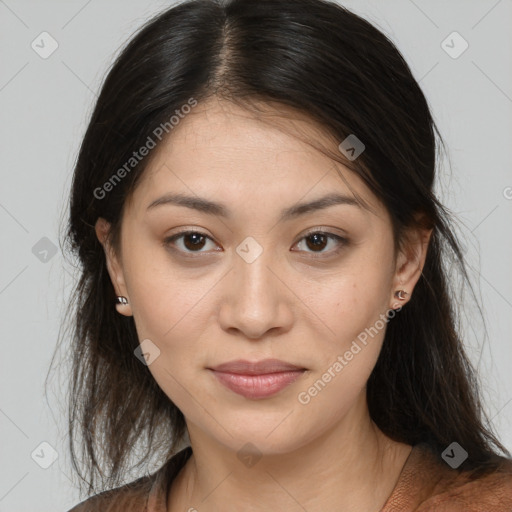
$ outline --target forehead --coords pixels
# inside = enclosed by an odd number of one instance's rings
[[[201,196],[244,197],[247,208],[251,197],[261,205],[296,201],[313,198],[328,192],[337,192],[362,198],[371,208],[378,209],[381,205],[359,177],[345,166],[319,151],[314,145],[337,151],[337,141],[325,130],[306,116],[285,108],[278,111],[267,108],[261,117],[230,102],[213,99],[205,103],[200,103],[188,114],[184,116],[157,148],[134,194],[140,207],[159,193],[180,191]]]

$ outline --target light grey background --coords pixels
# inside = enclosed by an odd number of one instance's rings
[[[48,404],[42,387],[55,346],[70,280],[59,248],[54,256],[37,250],[40,239],[46,237],[58,247],[59,222],[65,211],[72,168],[100,82],[118,49],[146,19],[172,3],[153,0],[86,0],[56,1],[0,0],[1,65],[0,70],[0,141],[0,224],[2,237],[0,257],[0,315],[2,339],[0,415],[1,448],[0,511],[26,512],[67,510],[79,501],[69,464],[65,409],[65,370],[61,377],[53,375]],[[449,1],[433,0],[349,1],[342,3],[373,22],[397,44],[425,92],[449,148],[453,175],[444,177],[440,191],[442,199],[461,219],[468,256],[480,289],[489,335],[484,344],[480,326],[465,322],[468,350],[480,371],[487,410],[504,444],[512,451],[512,331],[512,179],[510,149],[512,138],[512,4],[510,0]],[[440,44],[455,30],[469,43],[468,49],[457,58],[452,58]],[[52,55],[44,60],[30,46],[46,30],[60,45]],[[41,442],[49,443],[58,454],[58,459],[46,470],[34,461],[50,463],[51,448]],[[453,35],[447,41],[452,53],[463,47]]]

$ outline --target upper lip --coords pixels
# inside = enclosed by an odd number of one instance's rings
[[[209,368],[216,371],[230,373],[246,375],[256,375],[290,371],[306,370],[304,368],[276,359],[267,359],[254,362],[239,359],[231,361]]]

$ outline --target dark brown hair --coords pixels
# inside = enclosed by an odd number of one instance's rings
[[[486,471],[498,466],[497,449],[510,456],[485,423],[478,392],[476,375],[464,351],[457,316],[459,300],[447,275],[448,264],[470,286],[462,251],[453,230],[451,218],[433,192],[442,139],[430,113],[426,98],[395,45],[370,23],[337,4],[322,0],[189,0],[167,10],[146,23],[119,54],[104,82],[77,157],[71,192],[69,223],[64,242],[70,252],[78,258],[80,276],[67,317],[72,319],[70,354],[72,361],[69,401],[69,439],[74,468],[89,486],[86,492],[96,492],[122,484],[130,457],[135,456],[140,466],[156,453],[165,461],[183,440],[186,429],[183,415],[158,386],[149,371],[133,354],[139,343],[132,317],[119,316],[114,307],[114,290],[107,271],[104,251],[95,234],[94,225],[100,216],[112,224],[112,243],[117,250],[122,208],[150,160],[142,159],[101,198],[97,192],[164,123],[192,97],[199,103],[215,95],[251,109],[257,101],[301,113],[320,125],[339,143],[352,133],[365,144],[365,151],[353,162],[338,154],[337,158],[359,175],[390,212],[397,246],[406,228],[417,226],[420,218],[433,232],[424,268],[411,300],[388,325],[382,350],[366,387],[371,417],[382,431],[395,440],[413,445],[424,441],[439,454],[455,440],[470,454],[460,469]],[[79,432],[83,461],[77,460],[75,430]],[[134,455],[141,444],[142,455]]]

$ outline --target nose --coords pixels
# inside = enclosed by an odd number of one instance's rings
[[[293,320],[293,314],[292,301],[294,296],[283,270],[276,263],[275,255],[269,250],[264,250],[255,260],[251,262],[236,254],[234,258],[234,267],[227,277],[227,283],[223,294],[219,315],[219,322],[224,330],[252,340],[259,340],[288,331],[291,327]]]

